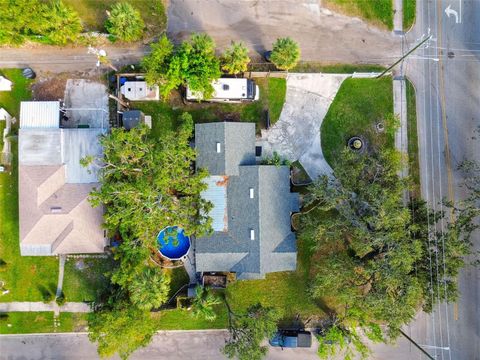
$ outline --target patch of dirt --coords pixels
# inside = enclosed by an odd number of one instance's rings
[[[100,72],[93,69],[96,71],[82,72],[79,71],[75,72],[68,72],[56,74],[48,72],[40,72],[37,80],[32,86],[33,96],[33,100],[38,101],[51,101],[64,100],[67,79],[86,79],[105,84],[107,83],[104,72]]]
[[[65,87],[68,76],[67,74],[63,74],[56,76],[52,77],[42,78],[37,81],[32,85],[33,97],[34,101],[56,101],[64,98]]]

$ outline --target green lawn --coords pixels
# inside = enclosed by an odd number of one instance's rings
[[[385,70],[385,67],[379,65],[371,64],[327,64],[319,62],[300,62],[296,67],[291,70],[291,72],[308,73],[326,73],[347,74],[351,74],[355,72],[381,72]]]
[[[178,92],[173,93],[168,101],[160,101],[138,102],[132,103],[133,107],[142,111],[147,115],[152,115],[152,135],[159,138],[163,132],[170,130],[175,130],[178,125],[177,120],[180,114],[185,111],[191,113],[195,122],[200,123],[218,121],[229,119],[236,121],[253,122],[257,124],[257,131],[265,127],[265,109],[269,109],[271,122],[272,125],[278,120],[285,101],[286,89],[286,80],[279,78],[256,78],[255,80],[260,89],[260,100],[252,103],[236,104],[200,103],[183,103]]]
[[[187,309],[180,309],[164,310],[156,313],[152,313],[152,317],[157,321],[158,330],[190,330],[213,329],[222,329],[227,327],[227,314],[225,306],[222,304],[216,305],[217,318],[213,321],[207,321],[201,318],[195,319]]]
[[[104,27],[104,23],[106,19],[106,10],[109,10],[112,5],[118,2],[118,0],[65,0],[63,1],[77,11],[87,31],[105,31]],[[162,0],[130,0],[129,3],[139,10],[145,23],[147,32],[152,35],[158,36],[165,30],[167,21],[164,3]]]
[[[416,13],[416,0],[403,0],[403,29],[404,31],[408,31],[413,25],[415,21]]]
[[[24,100],[29,100],[31,97],[31,93],[30,88],[31,80],[26,79],[21,75],[21,70],[17,69],[0,69],[0,75],[2,75],[14,83],[12,91],[8,92],[4,91],[0,92],[0,106],[6,109],[10,114],[18,119],[20,110],[20,102]]]
[[[112,267],[113,262],[112,258],[79,258],[75,259],[68,259],[65,265],[65,269],[63,289],[67,301],[94,301],[105,287],[109,284],[109,279],[106,275]]]
[[[393,7],[392,0],[324,0],[322,4],[323,5],[333,10],[341,12],[347,15],[360,17],[371,23],[385,27],[392,31],[393,27]]]
[[[388,122],[393,118],[393,90],[391,77],[383,77],[379,79],[348,78],[344,81],[330,107],[321,127],[321,142],[323,152],[328,163],[332,165],[336,156],[345,148],[347,140],[352,136],[357,135],[363,136],[371,146],[394,146],[394,137],[392,132],[388,130]],[[380,134],[375,133],[375,124],[381,121],[386,123],[387,132]]]
[[[409,165],[409,172],[414,184],[413,193],[414,196],[420,196],[420,176],[418,152],[418,140],[417,127],[416,104],[415,89],[411,82],[407,80],[406,94],[407,102],[407,129],[408,143]]]
[[[55,329],[54,322],[54,316],[53,312],[13,312],[8,313],[8,317],[0,317],[0,334],[42,333],[61,332],[85,331],[86,321],[86,314],[76,313],[61,313],[59,317],[59,326]]]

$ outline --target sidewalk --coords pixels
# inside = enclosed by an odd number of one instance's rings
[[[394,115],[400,120],[400,124],[395,134],[395,148],[408,160],[408,135],[407,112],[406,89],[406,79],[402,76],[395,76],[393,80],[393,89],[394,111]],[[408,161],[406,165],[400,172],[399,175],[402,178],[407,177],[409,173],[408,168]],[[404,203],[407,203],[409,199],[408,191],[404,191]]]
[[[3,303],[0,303],[0,312],[56,312],[54,313],[63,312],[86,313],[91,311],[89,304],[81,302],[68,302],[61,306],[60,306],[54,302],[47,303],[39,302],[7,302]]]
[[[402,35],[404,34],[403,27],[403,0],[393,0],[394,12],[394,18],[393,23],[394,27],[393,30],[396,36],[397,35]]]

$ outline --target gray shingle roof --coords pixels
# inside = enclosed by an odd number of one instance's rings
[[[287,166],[277,166],[256,165],[255,156],[255,124],[243,123],[212,123],[196,125],[195,141],[197,150],[197,167],[206,167],[212,175],[228,175],[227,192],[227,231],[216,231],[211,236],[196,238],[196,259],[197,271],[229,271],[236,272],[239,279],[264,278],[266,273],[277,271],[296,270],[296,238],[290,227],[290,214],[299,210],[298,195],[290,193],[290,172]],[[221,142],[221,148],[226,150],[217,156],[216,142]],[[254,239],[250,240],[253,231]],[[253,190],[253,199],[250,195]]]
[[[216,122],[217,123],[195,124],[195,140],[197,152],[197,168],[206,168],[211,175],[239,175],[239,165],[255,164],[255,123],[249,123]],[[220,143],[220,152],[217,152],[217,143]]]

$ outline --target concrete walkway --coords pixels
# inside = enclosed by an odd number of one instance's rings
[[[258,142],[263,148],[264,156],[271,156],[275,150],[282,157],[292,161],[299,160],[311,178],[315,179],[322,174],[332,175],[332,170],[324,158],[320,141],[320,130],[322,122],[342,82],[352,75],[346,74],[327,74],[318,73],[314,74],[289,74],[287,78],[287,87],[286,100],[279,120],[268,130],[262,130],[262,135]]]
[[[59,273],[58,280],[57,284],[56,297],[59,297],[62,293],[63,288],[64,270],[66,259],[66,255],[62,254],[60,255],[59,256]]]
[[[7,302],[3,303],[0,303],[0,312],[56,312],[54,313],[63,312],[67,312],[84,313],[91,312],[91,308],[87,303],[77,302],[68,302],[61,306],[59,306],[54,302],[47,303],[39,302]]]
[[[196,273],[195,260],[195,256],[192,250],[187,254],[187,258],[183,261],[185,269],[189,276],[190,282],[190,284],[196,284],[197,282]]]
[[[393,29],[395,34],[398,35],[403,35],[404,31],[403,30],[403,0],[395,0],[393,1],[394,11],[394,17],[393,21],[394,29]]]

